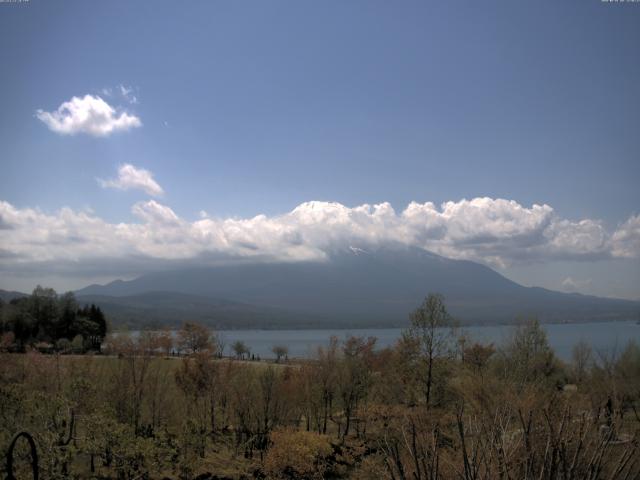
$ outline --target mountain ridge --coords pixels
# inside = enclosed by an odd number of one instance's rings
[[[525,287],[510,280],[486,266],[466,260],[453,260],[416,248],[381,248],[371,251],[357,246],[332,253],[324,262],[283,262],[195,267],[147,274],[129,281],[118,280],[102,286],[91,285],[75,292],[79,298],[100,294],[111,297],[109,301],[114,304],[127,297],[145,293],[162,291],[211,299],[224,299],[249,311],[257,324],[265,324],[267,318],[279,325],[300,326],[406,326],[408,316],[429,292],[441,292],[451,313],[463,323],[510,323],[520,316],[535,316],[545,322],[635,318],[640,310],[640,302],[559,292],[538,287]],[[198,314],[199,318],[208,318],[202,314]]]

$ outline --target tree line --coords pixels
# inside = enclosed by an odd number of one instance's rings
[[[54,289],[37,286],[31,295],[13,299],[7,303],[0,301],[0,350],[24,352],[26,348],[33,347],[45,352],[57,351],[83,353],[90,350],[99,351],[102,343],[107,334],[107,321],[100,307],[93,304],[80,307],[72,291],[59,296]]]

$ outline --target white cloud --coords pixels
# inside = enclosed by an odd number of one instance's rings
[[[638,252],[640,252],[640,215],[632,215],[628,220],[618,227],[612,236],[610,242],[610,246],[613,256],[625,258],[633,258],[638,256]]]
[[[592,283],[592,279],[588,278],[589,279],[575,279],[569,276],[562,281],[561,285],[564,290],[568,292],[576,292],[581,291],[588,287],[590,287]]]
[[[36,209],[19,209],[6,202],[0,202],[0,269],[27,269],[41,262],[85,268],[90,264],[112,267],[117,263],[128,264],[132,258],[142,261],[200,262],[212,259],[227,261],[241,259],[295,261],[324,259],[337,249],[345,250],[351,247],[371,251],[378,246],[398,244],[419,247],[452,258],[475,260],[495,266],[555,260],[587,260],[611,258],[640,258],[640,217],[634,216],[610,234],[598,221],[587,219],[575,222],[559,218],[549,205],[523,206],[513,201],[485,198],[443,203],[439,208],[432,203],[411,203],[399,214],[387,203],[351,207],[329,202],[306,202],[284,215],[218,219],[207,215],[193,221],[181,218],[169,207],[154,200],[136,203],[131,210],[140,221],[128,223],[110,223],[87,211],[74,211],[66,207],[51,215]]]
[[[119,84],[119,89],[121,94],[129,103],[133,104],[137,104],[139,102],[138,101],[137,97],[133,94],[134,90],[133,87],[127,87],[121,84],[120,86]]]
[[[149,224],[171,225],[180,226],[182,223],[176,214],[168,207],[160,204],[153,200],[145,202],[137,202],[132,208],[132,213],[145,222]]]
[[[154,180],[151,172],[147,170],[136,167],[130,164],[123,164],[118,169],[118,178],[109,180],[98,179],[98,183],[104,188],[114,188],[122,190],[138,189],[142,190],[148,194],[154,196],[161,196],[164,192],[160,185]]]
[[[142,126],[141,120],[137,116],[124,112],[117,112],[115,108],[110,105],[98,96],[86,95],[82,98],[73,96],[71,100],[61,104],[56,111],[49,112],[37,109],[36,117],[48,126],[50,130],[63,135],[74,135],[78,133],[84,133],[95,136],[104,137],[118,131],[123,131]]]

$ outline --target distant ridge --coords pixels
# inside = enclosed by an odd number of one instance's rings
[[[124,315],[133,320],[138,311],[147,316],[156,315],[159,320],[198,318],[214,324],[221,322],[228,327],[326,327],[405,326],[410,313],[430,291],[442,293],[452,314],[463,323],[510,323],[520,316],[535,316],[546,322],[564,322],[636,318],[640,310],[640,302],[564,293],[533,287],[525,287],[509,280],[488,267],[474,262],[448,259],[417,248],[386,247],[374,249],[352,246],[343,250],[335,252],[324,262],[242,264],[183,269],[147,274],[130,281],[119,280],[103,286],[91,285],[76,292],[81,302],[90,300],[103,305],[107,314]],[[95,295],[107,297],[99,301]]]
[[[175,292],[157,291],[125,296],[92,295],[78,294],[77,299],[80,304],[93,303],[100,306],[114,326],[128,326],[132,328],[151,328],[164,326],[177,327],[186,320],[193,321],[214,326],[219,329],[250,328],[271,329],[286,328],[299,322],[301,327],[311,328],[323,325],[325,319],[308,315],[298,315],[289,311],[266,307],[259,307],[243,303]]]
[[[0,299],[5,302],[7,302],[7,303],[16,298],[20,298],[28,296],[28,294],[20,292],[14,291],[9,291],[0,289]]]

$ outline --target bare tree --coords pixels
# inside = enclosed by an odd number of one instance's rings
[[[189,353],[196,353],[205,350],[212,350],[213,348],[212,335],[210,330],[205,326],[192,322],[185,322],[182,327],[178,332],[178,345],[181,350],[185,350]]]
[[[216,431],[216,399],[218,395],[219,375],[219,363],[214,360],[214,354],[210,351],[204,351],[195,354],[183,361],[175,374],[176,383],[190,401],[193,417],[198,420],[200,433],[204,434],[208,423],[211,434]]]
[[[553,351],[548,343],[546,332],[535,317],[522,322],[513,332],[512,338],[505,347],[505,370],[507,375],[521,385],[535,381],[553,382],[555,374],[559,373],[557,361]]]
[[[576,383],[582,383],[593,360],[592,357],[592,350],[589,344],[583,341],[579,341],[572,349],[572,365]]]
[[[248,355],[250,351],[249,349],[243,341],[240,340],[236,340],[232,345],[232,349],[238,359],[244,359],[245,353],[248,357]]]
[[[411,325],[405,336],[418,343],[420,355],[426,364],[426,371],[424,379],[426,404],[430,405],[431,401],[435,361],[440,357],[451,351],[453,335],[454,322],[446,309],[442,295],[432,293],[427,296],[420,307],[410,315]]]
[[[115,408],[118,419],[124,423],[129,423],[137,434],[140,430],[147,383],[150,366],[152,362],[153,349],[151,346],[153,337],[148,335],[141,335],[134,339],[129,334],[121,334],[112,337],[108,349],[119,356],[117,362],[113,365],[114,369],[110,384]]]
[[[170,356],[174,346],[174,339],[171,331],[166,328],[158,333],[158,346],[166,356]]]
[[[338,387],[345,417],[345,425],[341,436],[346,437],[349,433],[352,419],[360,403],[366,398],[371,382],[371,367],[373,352],[377,339],[374,337],[353,337],[353,336],[344,341],[343,352],[344,357],[339,370],[338,383]]]
[[[327,424],[328,418],[332,415],[333,401],[335,395],[337,374],[336,368],[338,361],[338,337],[332,336],[326,349],[321,346],[318,350],[318,379],[320,386],[320,392],[322,399],[322,433],[327,434]]]
[[[288,354],[288,347],[281,345],[277,345],[272,348],[272,352],[276,355],[276,363],[279,363],[282,358],[287,356]]]

